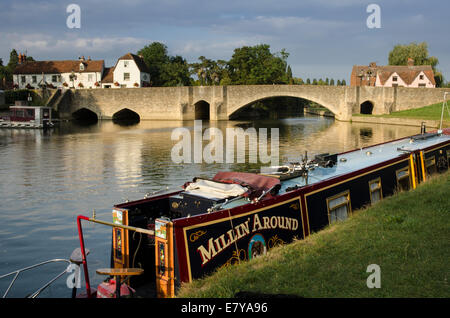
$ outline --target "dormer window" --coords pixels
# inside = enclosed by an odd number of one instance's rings
[[[79,66],[80,70],[80,71],[84,71],[85,69],[85,67],[83,63],[80,63],[80,68]]]

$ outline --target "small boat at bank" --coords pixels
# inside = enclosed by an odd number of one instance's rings
[[[114,297],[141,291],[157,297],[174,297],[180,284],[205,276],[220,268],[258,257],[278,245],[290,243],[295,239],[302,239],[332,223],[344,220],[358,209],[401,191],[415,188],[432,174],[448,171],[450,162],[450,128],[427,133],[423,126],[420,134],[338,154],[320,154],[309,160],[306,152],[299,161],[276,167],[265,168],[259,173],[235,172],[219,172],[211,178],[194,178],[175,191],[155,194],[136,201],[120,203],[114,206],[112,212],[112,223],[80,215],[77,220],[80,242],[79,264],[83,265],[86,284],[86,295],[92,297]],[[112,226],[111,268],[97,270],[98,274],[116,278],[107,280],[95,288],[90,287],[82,227],[82,220]]]
[[[52,121],[52,111],[51,107],[31,106],[10,106],[10,112],[9,116],[0,117],[0,128],[33,128],[37,129],[42,128],[50,128],[54,126],[54,124]]]

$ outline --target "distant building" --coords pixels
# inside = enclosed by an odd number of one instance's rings
[[[367,66],[362,66],[354,65],[352,70],[351,77],[350,86],[366,86],[389,87],[435,87],[436,85],[434,77],[434,73],[430,65],[414,65],[414,60],[409,57],[407,66],[396,66],[392,65],[384,66],[378,66],[374,61]]]
[[[129,53],[119,58],[114,67],[108,68],[104,67],[104,60],[97,60],[85,59],[84,56],[76,60],[42,61],[26,61],[26,56],[23,54],[19,54],[19,62],[14,72],[13,77],[14,87],[22,89],[26,88],[31,89],[41,88],[44,85],[49,88],[73,88],[77,89],[88,88],[124,88],[143,87],[150,86],[150,72],[142,57]]]
[[[150,86],[150,72],[142,57],[135,55],[131,53],[128,53],[123,56],[119,58],[114,67],[109,70],[105,75],[104,81],[102,81],[104,88],[109,87],[107,86],[114,88],[121,87],[131,88],[136,87],[143,87]],[[111,76],[111,71],[113,82],[111,86],[110,86]]]
[[[95,88],[100,87],[100,83],[104,69],[104,60],[93,60],[81,57],[77,60],[41,61],[26,61],[26,56],[20,53],[19,58],[19,63],[15,69],[13,75],[13,80],[15,88],[38,88],[44,86],[52,88]]]

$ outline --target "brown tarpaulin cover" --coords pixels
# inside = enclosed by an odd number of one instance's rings
[[[276,194],[281,186],[280,181],[278,178],[260,175],[252,173],[238,172],[219,172],[214,176],[213,181],[228,183],[234,183],[251,189],[251,193],[250,195],[252,198],[260,196],[263,192],[272,189],[271,193],[266,195],[268,196]]]

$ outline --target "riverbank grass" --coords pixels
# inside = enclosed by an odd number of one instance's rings
[[[177,297],[233,297],[237,292],[246,291],[270,294],[285,294],[309,297],[450,297],[449,279],[450,244],[449,240],[450,218],[450,202],[448,198],[450,187],[450,172],[430,178],[416,189],[385,198],[380,202],[366,209],[354,212],[352,216],[345,221],[334,224],[319,232],[311,235],[305,239],[272,249],[265,255],[241,264],[224,268],[209,277],[183,285]],[[380,288],[367,288],[367,281],[372,272],[367,272],[367,267],[372,264],[380,265]]]

